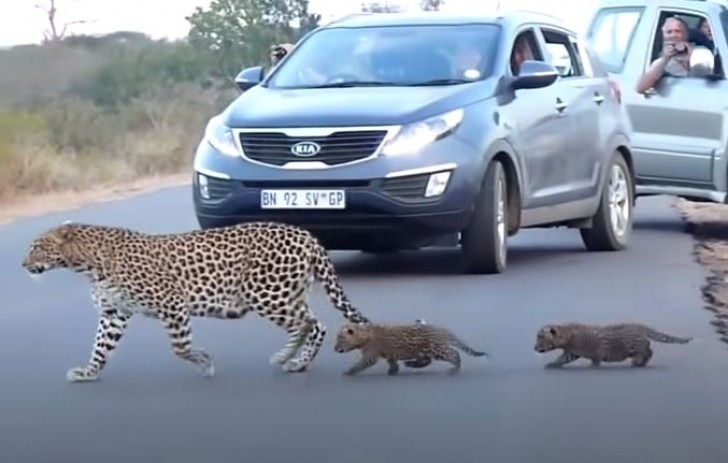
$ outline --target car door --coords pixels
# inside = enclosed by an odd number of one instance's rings
[[[725,98],[728,93],[728,84],[724,81],[713,83],[701,78],[665,78],[659,92],[646,95],[642,100],[637,99],[628,107],[635,131],[633,139],[638,176],[643,180],[685,186],[706,186],[712,184],[714,159],[724,151],[725,145],[723,139],[725,124],[724,113],[728,108]]]
[[[524,209],[551,205],[555,203],[563,177],[561,172],[566,158],[565,133],[571,132],[571,119],[564,103],[563,88],[556,83],[547,87],[535,89],[520,89],[515,92],[515,98],[504,107],[502,113],[511,129],[508,140],[517,152],[522,165],[523,187],[523,205]],[[545,55],[533,29],[529,27],[519,32],[517,37],[525,36],[532,54],[529,59],[544,60]]]
[[[605,148],[599,144],[601,129],[601,105],[606,97],[604,87],[605,81],[593,76],[590,67],[585,69],[585,60],[581,57],[577,36],[554,27],[541,26],[540,36],[554,66],[559,70],[561,76],[555,84],[560,101],[564,108],[562,114],[568,115],[561,133],[564,150],[552,159],[558,176],[550,194],[555,201],[566,202],[594,196],[598,183],[601,157],[600,152]]]

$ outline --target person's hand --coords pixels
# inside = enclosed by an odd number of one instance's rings
[[[662,52],[662,56],[669,59],[670,58],[674,57],[677,53],[677,51],[674,43],[670,42],[665,42],[663,48]]]

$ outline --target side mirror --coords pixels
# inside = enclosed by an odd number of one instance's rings
[[[715,57],[709,49],[703,46],[696,46],[691,53],[689,65],[690,65],[690,75],[698,77],[715,77],[714,73],[715,63]]]
[[[527,60],[520,65],[519,75],[513,79],[511,86],[514,90],[521,89],[536,89],[549,86],[555,82],[559,76],[557,69],[552,65],[543,61]]]
[[[256,66],[243,69],[234,79],[235,83],[239,89],[243,92],[259,84],[263,80],[264,76],[264,67],[260,66]]]

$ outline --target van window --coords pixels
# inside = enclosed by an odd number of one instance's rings
[[[638,24],[644,11],[644,7],[632,7],[628,8],[609,8],[601,9],[595,16],[587,32],[587,40],[599,60],[609,72],[617,73],[622,71],[626,58],[627,53],[632,42]]]

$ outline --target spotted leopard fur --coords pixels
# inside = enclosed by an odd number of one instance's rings
[[[346,324],[338,331],[334,350],[339,353],[343,353],[358,349],[361,355],[359,361],[344,372],[348,375],[355,375],[375,365],[381,358],[389,363],[388,375],[396,375],[399,371],[399,361],[413,361],[417,365],[431,363],[433,359],[452,363],[449,373],[457,373],[461,369],[461,358],[457,348],[472,356],[486,356],[487,353],[478,351],[469,346],[451,331],[445,328],[424,323],[419,320],[413,324],[395,325],[370,323],[366,324]]]
[[[580,358],[589,359],[593,367],[598,367],[601,363],[620,362],[630,359],[634,367],[645,367],[653,355],[649,340],[665,343],[688,343],[693,338],[683,338],[674,336],[658,331],[643,324],[635,323],[622,323],[603,325],[594,325],[575,323],[567,324],[551,324],[543,326],[538,330],[534,347],[535,352],[543,353],[562,348],[562,354],[556,359],[545,366],[552,368],[559,368]]]
[[[214,376],[214,364],[210,355],[192,344],[191,317],[209,317],[221,319],[240,319],[252,311],[288,332],[286,345],[270,358],[271,363],[280,364],[286,372],[304,371],[317,355],[326,334],[326,328],[311,311],[306,300],[315,278],[322,283],[332,304],[352,323],[365,323],[369,321],[350,303],[343,290],[328,254],[313,235],[302,229],[278,223],[259,222],[224,228],[155,235],[124,228],[86,224],[65,223],[44,232],[31,243],[22,265],[30,273],[36,275],[55,269],[65,268],[85,275],[90,279],[92,299],[99,312],[98,325],[90,359],[85,366],[68,370],[68,381],[87,381],[96,380],[125,332],[128,322],[136,314],[160,320],[169,336],[173,353],[196,366],[204,377]]]

